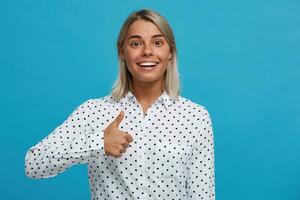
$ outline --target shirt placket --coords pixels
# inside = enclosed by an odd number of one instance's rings
[[[143,115],[143,111],[142,106],[138,103],[136,102],[140,110],[139,109],[140,115],[139,113],[141,123],[140,125],[141,127],[140,128],[142,136],[141,144],[141,150],[139,153],[139,157],[141,165],[140,168],[142,176],[140,178],[140,187],[142,188],[143,192],[141,195],[144,197],[141,199],[147,199],[147,181],[146,172],[147,168],[146,164],[147,152],[147,145],[151,145],[146,143],[148,142],[150,124],[149,119],[150,118],[153,111],[151,109],[154,105],[149,107],[144,117]]]

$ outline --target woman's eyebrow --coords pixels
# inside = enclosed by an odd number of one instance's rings
[[[153,35],[152,38],[161,37],[165,37],[161,34],[155,34],[157,35]]]
[[[137,35],[130,35],[132,36],[128,37],[128,40],[132,38],[143,38],[141,36]]]
[[[137,38],[141,39],[142,37],[139,35],[132,35],[128,37],[128,40],[133,38]],[[161,34],[155,34],[157,35],[153,35],[152,38],[163,37],[165,37]]]

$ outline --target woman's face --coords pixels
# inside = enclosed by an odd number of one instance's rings
[[[168,63],[171,58],[170,47],[169,45],[160,31],[153,23],[142,20],[137,20],[131,24],[126,35],[123,48],[121,52],[121,57],[126,60],[127,67],[132,76],[133,84],[137,84],[146,83],[152,84],[156,82],[162,83],[163,76],[167,68]]]

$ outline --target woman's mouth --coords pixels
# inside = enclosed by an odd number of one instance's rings
[[[136,64],[140,67],[147,68],[151,68],[156,66],[160,63],[159,62],[145,61],[141,61],[143,62],[139,62]]]

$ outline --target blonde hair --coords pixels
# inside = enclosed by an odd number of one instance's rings
[[[175,40],[173,32],[170,26],[164,17],[158,13],[152,10],[144,9],[132,13],[132,14],[127,17],[120,30],[117,42],[118,57],[119,65],[119,72],[118,77],[114,84],[112,88],[112,95],[115,99],[119,100],[126,95],[128,91],[132,89],[131,75],[127,68],[126,62],[121,57],[121,53],[123,46],[124,41],[128,30],[131,24],[137,20],[144,20],[153,23],[161,31],[170,47],[170,50],[172,57],[168,64],[164,77],[163,84],[164,89],[171,98],[173,100],[177,100],[180,93],[180,84],[178,68],[177,63],[177,53]]]

